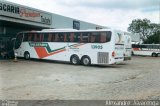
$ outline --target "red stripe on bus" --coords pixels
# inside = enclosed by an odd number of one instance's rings
[[[36,52],[39,58],[42,59],[42,58],[50,56],[58,53],[66,51],[66,49],[58,50],[54,52],[50,53],[47,53],[46,49],[43,47],[35,47]]]
[[[134,51],[139,51],[141,49],[139,48],[133,48]]]

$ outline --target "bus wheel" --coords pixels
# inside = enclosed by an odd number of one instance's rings
[[[157,57],[160,57],[160,53],[157,53]]]
[[[29,52],[25,52],[24,54],[24,58],[27,60],[31,59],[30,58],[30,56]]]
[[[91,64],[91,60],[89,56],[83,56],[81,60],[81,63],[86,66],[87,66]]]
[[[72,55],[70,59],[70,62],[75,65],[78,65],[80,62],[79,57],[76,55]]]
[[[134,56],[134,52],[132,50],[131,54]]]
[[[156,57],[156,53],[152,53],[152,57]]]

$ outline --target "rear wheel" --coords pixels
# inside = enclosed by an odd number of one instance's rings
[[[156,53],[152,53],[152,57],[157,57],[157,54]]]
[[[81,63],[86,66],[87,66],[91,64],[91,60],[89,56],[83,56],[81,60]]]
[[[29,52],[25,52],[24,54],[24,58],[27,60],[31,59],[30,58],[30,56]]]
[[[72,64],[77,65],[80,63],[79,57],[77,55],[73,55],[72,57],[71,55],[70,61]]]

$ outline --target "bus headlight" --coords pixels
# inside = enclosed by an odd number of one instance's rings
[[[18,54],[18,53],[16,51],[14,54],[16,58]]]

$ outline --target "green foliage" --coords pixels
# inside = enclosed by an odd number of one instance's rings
[[[145,40],[144,43],[147,44],[160,44],[160,31],[158,31],[152,35],[148,37],[149,38]]]
[[[140,20],[142,19],[134,19],[130,25],[129,23],[128,31],[134,33],[134,34],[137,33],[141,36],[140,37],[144,42],[145,43],[156,43],[160,42],[159,39],[160,41],[160,32],[159,34],[160,30],[160,26],[159,24],[151,23],[150,20],[146,19]]]

